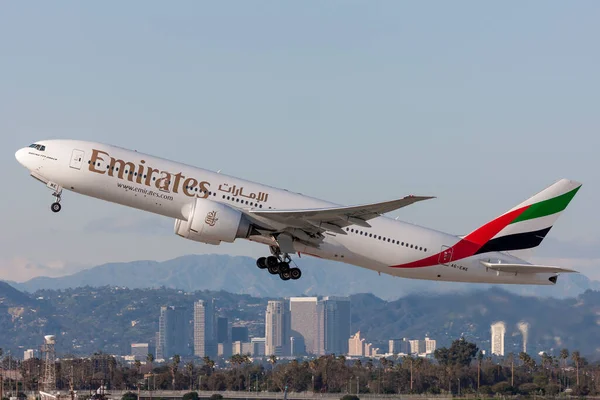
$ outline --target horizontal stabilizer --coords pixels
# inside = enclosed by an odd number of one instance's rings
[[[481,264],[490,269],[495,270],[500,272],[517,273],[578,273],[578,271],[573,270],[559,267],[551,266],[524,264],[502,263],[493,263],[482,261],[481,260]]]

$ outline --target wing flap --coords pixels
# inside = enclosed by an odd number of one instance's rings
[[[482,261],[481,260],[481,264],[488,268],[501,272],[516,273],[579,273],[577,271],[570,269],[560,267],[539,265],[528,264],[500,263],[493,263]]]

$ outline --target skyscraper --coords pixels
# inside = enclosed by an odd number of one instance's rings
[[[290,314],[284,301],[272,301],[274,300],[268,302],[265,319],[265,337],[266,341],[265,346],[265,351],[267,356],[273,355],[280,356],[285,356],[289,355],[290,327]]]
[[[348,339],[350,335],[350,299],[346,297],[325,297],[320,300],[316,297],[291,297],[290,306],[292,336],[298,339],[302,339],[306,353],[316,355],[333,354],[346,354],[348,350]],[[294,346],[296,350],[301,349],[302,345]]]
[[[351,325],[350,321],[351,317],[350,297],[336,297],[330,296],[322,298],[322,326],[324,327],[323,338],[323,354],[348,354],[348,339],[351,334]]]
[[[163,306],[160,311],[157,350],[157,359],[163,358],[167,359],[176,354],[181,355],[188,355],[188,342],[186,332],[186,325],[185,311],[183,308],[171,306]]]
[[[436,345],[436,340],[431,339],[427,337],[425,339],[426,354],[432,354],[435,352],[437,344]]]
[[[217,343],[215,317],[215,308],[214,299],[210,301],[198,300],[194,305],[194,355],[198,357],[203,357],[207,356],[213,358],[217,356]]]
[[[504,356],[504,338],[506,330],[505,323],[501,321],[495,323],[491,325],[491,352],[493,355]]]
[[[389,342],[389,348],[388,352],[391,354],[409,354],[411,353],[410,348],[410,341],[405,338],[401,338],[403,339],[390,339]]]
[[[228,319],[224,317],[218,317],[217,320],[217,343],[230,343],[229,336],[229,334]]]
[[[231,341],[233,342],[237,341],[244,342],[244,343],[249,341],[249,334],[248,327],[242,326],[235,326],[231,328]]]
[[[297,337],[301,337],[306,353],[310,354],[319,355],[324,354],[324,328],[322,320],[322,310],[318,313],[318,297],[292,297],[289,299],[292,336]],[[298,350],[301,346],[294,346],[295,355],[299,355]]]
[[[259,338],[253,337],[251,340],[252,351],[252,355],[256,357],[259,356],[264,356],[265,354],[265,345],[266,341],[265,338]]]
[[[351,356],[365,356],[365,339],[361,337],[359,330],[355,335],[351,336],[348,340],[348,344],[349,348],[348,355]]]
[[[410,344],[410,350],[411,354],[425,354],[426,352],[426,342],[423,340],[414,339],[416,340],[409,340]]]
[[[132,343],[131,346],[131,355],[135,357],[135,360],[145,361],[147,358],[147,356],[151,351],[148,343]]]

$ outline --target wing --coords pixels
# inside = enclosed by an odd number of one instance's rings
[[[578,273],[578,271],[573,270],[559,267],[539,265],[525,264],[494,263],[484,262],[486,261],[481,261],[482,264],[488,268],[498,271],[502,272],[517,273]]]
[[[298,228],[310,232],[321,231],[329,231],[341,234],[347,234],[342,228],[352,225],[357,225],[365,227],[370,227],[367,221],[383,214],[412,204],[416,202],[433,198],[424,196],[407,196],[403,198],[384,202],[352,206],[311,209],[269,210],[247,210],[250,215],[267,219],[286,226],[290,228]]]

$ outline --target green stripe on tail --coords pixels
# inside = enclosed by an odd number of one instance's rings
[[[559,196],[533,204],[528,207],[522,214],[510,223],[513,224],[519,222],[542,217],[554,214],[564,210],[580,188],[580,186],[572,190]]]

